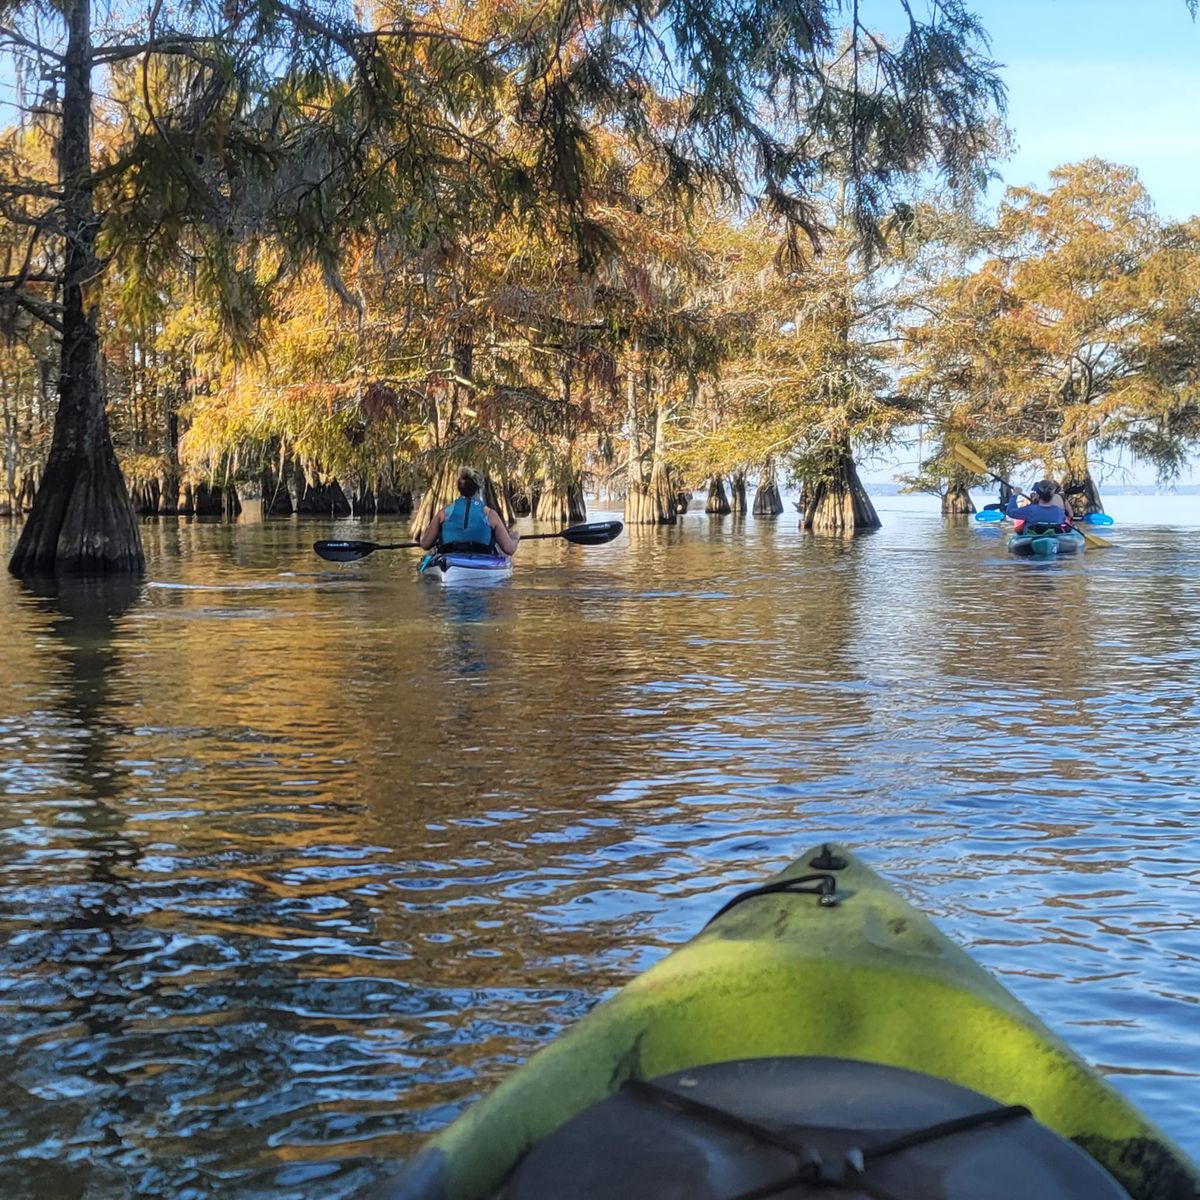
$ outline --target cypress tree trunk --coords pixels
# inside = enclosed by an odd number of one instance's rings
[[[503,487],[498,488],[490,475],[484,475],[483,497],[485,505],[496,511],[506,525],[511,525],[515,518],[508,501],[507,488]],[[457,494],[456,474],[454,484],[456,498]]]
[[[1096,484],[1089,471],[1085,468],[1079,477],[1072,476],[1063,483],[1063,493],[1070,505],[1075,516],[1079,517],[1094,513],[1103,513],[1104,509]]]
[[[976,510],[966,485],[956,484],[949,488],[942,498],[941,507],[942,516],[963,515],[974,514]]]
[[[676,499],[664,457],[665,423],[665,410],[661,404],[657,407],[655,440],[649,481],[642,481],[640,459],[635,458],[631,447],[630,477],[624,512],[626,524],[676,524]]]
[[[136,513],[141,516],[159,515],[161,502],[160,479],[152,478],[139,481],[133,486],[131,499]]]
[[[352,512],[351,505],[337,479],[322,480],[320,471],[314,466],[310,465],[308,469],[297,473],[302,479],[302,489],[295,505],[295,513],[339,517],[351,516]]]
[[[100,269],[95,253],[98,225],[93,205],[90,153],[91,87],[90,0],[68,0],[64,7],[68,42],[63,65],[62,127],[59,149],[65,248],[58,410],[50,453],[38,493],[8,568],[18,576],[144,572],[145,561],[138,530],[110,437],[100,381],[96,282]]]
[[[561,379],[561,411],[565,416],[561,443],[547,445],[548,461],[544,477],[535,485],[538,489],[532,500],[532,509],[537,520],[563,524],[583,521],[586,517],[586,504],[582,482],[576,466],[575,437],[570,420],[573,380],[572,359],[568,355],[564,362]]]
[[[429,523],[436,511],[452,503],[458,496],[457,486],[458,464],[445,462],[436,471],[428,486],[422,495],[413,516],[412,530],[415,537],[419,537]]]
[[[202,482],[195,486],[193,493],[192,504],[194,515],[202,517],[221,517],[232,520],[240,514],[241,506],[236,487],[232,484],[210,484]]]
[[[506,489],[506,494],[509,511],[518,517],[526,517],[531,516],[535,509],[540,496],[525,484],[517,481],[510,481]]]
[[[1080,439],[1071,441],[1062,447],[1062,455],[1065,462],[1065,478],[1062,484],[1063,495],[1069,503],[1076,517],[1104,511],[1099,492],[1088,465],[1086,440]],[[1051,465],[1049,458],[1046,463],[1049,472]]]
[[[801,527],[816,532],[843,535],[880,527],[881,522],[871,501],[859,479],[853,459],[848,451],[842,450],[835,460],[829,477],[819,480],[809,494]]]
[[[0,516],[10,516],[19,511],[19,502],[17,492],[17,462],[18,454],[17,431],[17,413],[19,386],[20,380],[10,391],[0,380],[0,388],[4,389],[3,432],[4,451],[5,457],[3,490],[0,494]]]
[[[365,487],[354,497],[354,506],[359,512],[377,515],[407,515],[412,513],[413,505],[411,493],[394,491],[383,485],[376,487]]]
[[[760,474],[759,483],[754,500],[753,511],[754,516],[773,516],[781,514],[784,509],[777,482],[776,465],[773,457],[769,457],[764,461]]]
[[[661,463],[656,463],[652,469],[651,477],[648,482],[631,482],[625,499],[624,516],[627,524],[675,524],[677,519],[675,498],[666,469]]]
[[[564,524],[579,522],[586,519],[586,504],[581,483],[572,472],[572,478],[565,484],[559,481],[545,482],[538,494],[534,514],[537,520]]]
[[[725,515],[731,513],[731,505],[726,493],[723,475],[712,476],[710,482],[705,507],[706,513],[717,515]]]
[[[261,496],[260,500],[261,512],[264,518],[276,516],[290,517],[294,511],[291,494],[272,469],[267,468],[262,472],[260,484]]]
[[[162,452],[164,465],[161,480],[161,496],[159,512],[163,515],[177,515],[179,511],[181,478],[181,473],[178,450],[179,434],[179,418],[170,389],[164,391],[164,422]],[[186,388],[187,373],[180,370],[180,391]]]
[[[730,484],[730,510],[734,515],[743,516],[747,513],[746,471],[739,470],[732,474]]]

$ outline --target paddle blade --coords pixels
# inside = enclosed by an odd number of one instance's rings
[[[619,521],[606,521],[576,526],[565,529],[558,535],[575,544],[580,545],[600,545],[612,541],[623,531],[623,523]]]
[[[368,541],[347,541],[325,540],[314,543],[313,549],[319,556],[328,561],[335,562],[347,562],[359,560],[379,548],[378,544]]]
[[[1108,514],[1099,512],[1093,512],[1085,515],[1082,520],[1089,524],[1103,526],[1110,526],[1114,524],[1114,518]]]
[[[991,476],[991,472],[981,458],[961,443],[954,443],[949,447],[951,455],[963,466],[974,473]]]
[[[1085,528],[1075,525],[1074,527],[1081,535],[1088,546],[1096,548],[1109,548],[1116,544],[1104,538],[1090,532]]]
[[[1005,518],[1005,514],[997,509],[985,509],[975,513],[975,520],[979,522],[990,523],[1004,522]]]

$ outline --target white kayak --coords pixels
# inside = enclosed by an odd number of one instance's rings
[[[508,556],[471,552],[452,552],[431,552],[423,558],[419,568],[420,574],[437,576],[446,584],[475,584],[488,583],[508,578],[511,574],[512,560]]]

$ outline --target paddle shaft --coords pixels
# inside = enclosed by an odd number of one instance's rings
[[[343,562],[356,561],[378,550],[409,548],[430,549],[415,541],[410,542],[383,544],[357,540],[334,541],[333,539],[315,542],[313,549],[320,556],[328,561]],[[550,533],[531,534],[518,540],[532,540],[560,538],[577,545],[601,545],[613,540],[623,530],[623,525],[619,520],[574,526]]]
[[[951,453],[960,463],[969,469],[988,476],[1005,487],[1012,493],[1028,499],[1032,498],[1012,485],[1010,481],[987,469],[986,464],[976,454],[960,444],[955,444],[951,449]],[[1111,547],[1113,543],[1108,540],[1086,531],[1076,525],[1072,525],[1080,534],[1088,545],[1101,548]]]
[[[1021,491],[1017,488],[1008,480],[990,471],[983,472],[1007,488],[1011,493],[1028,499],[1032,499],[1028,494]]]
[[[420,546],[421,542],[411,541],[410,542],[381,544],[373,544],[373,550],[385,550],[405,548],[420,548],[433,549]],[[567,530],[548,533],[543,533],[523,535],[519,535],[519,540],[523,541],[556,538],[563,537]]]

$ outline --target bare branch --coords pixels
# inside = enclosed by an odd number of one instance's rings
[[[7,43],[28,49],[38,55],[49,57],[60,63],[64,61],[63,55],[39,43],[27,38],[15,30],[5,26],[0,26],[0,45]]]
[[[63,334],[63,325],[58,315],[63,311],[60,305],[38,300],[20,292],[13,291],[6,294],[0,293],[0,304],[10,303],[24,309],[59,334]]]
[[[95,51],[90,58],[93,63],[105,65],[153,54],[163,55],[180,54],[187,54],[197,46],[210,45],[220,40],[221,34],[214,35],[176,35],[159,39],[151,39],[142,43],[103,47]]]
[[[27,183],[10,183],[0,182],[0,197],[34,197],[60,201],[62,197],[62,190],[49,184]]]

